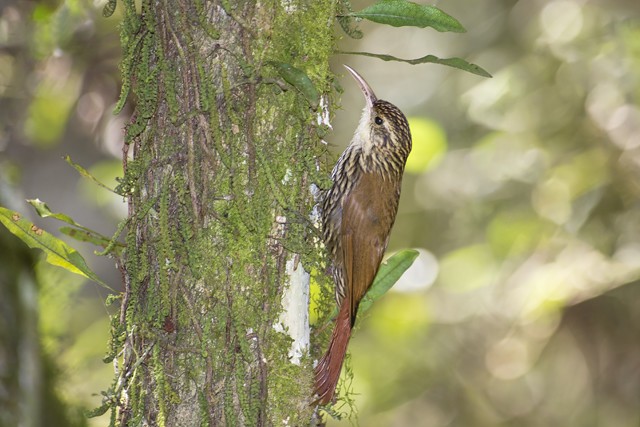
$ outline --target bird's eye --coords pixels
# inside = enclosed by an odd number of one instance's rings
[[[381,125],[383,122],[383,121],[380,117],[376,116],[374,120],[377,125]]]

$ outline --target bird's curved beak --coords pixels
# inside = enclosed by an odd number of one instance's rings
[[[368,108],[372,107],[377,98],[375,94],[364,78],[357,73],[354,69],[345,64],[344,67],[347,69],[357,82],[364,95]]]

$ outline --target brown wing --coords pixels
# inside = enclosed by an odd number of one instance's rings
[[[397,210],[399,195],[399,183],[381,180],[379,176],[370,174],[363,174],[343,201],[341,232],[343,259],[343,272],[351,307],[350,313],[352,325],[354,323],[359,302],[373,282],[386,249],[391,228],[394,222]]]

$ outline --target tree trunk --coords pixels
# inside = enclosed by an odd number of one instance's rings
[[[292,364],[291,338],[278,327],[283,294],[290,284],[307,296],[309,276],[300,271],[322,271],[320,255],[313,245],[315,231],[308,218],[314,203],[309,187],[327,173],[319,160],[327,150],[320,137],[332,78],[327,61],[332,50],[335,7],[332,0],[287,0],[267,2],[218,0],[144,0],[138,12],[133,0],[123,0],[123,100],[131,89],[137,108],[127,128],[123,159],[125,173],[119,188],[128,194],[129,209],[127,247],[122,270],[126,288],[119,318],[114,319],[112,356],[116,362],[112,419],[115,425],[149,425],[188,426],[211,425],[248,426],[308,424],[311,417],[312,370],[310,356]],[[322,98],[319,108],[304,87],[293,87],[283,79],[291,69],[285,63],[307,74]],[[306,316],[307,304],[297,317]],[[291,277],[303,278],[294,284]]]

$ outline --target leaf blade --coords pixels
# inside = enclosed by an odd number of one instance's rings
[[[28,199],[26,200],[29,204],[33,206],[39,216],[43,218],[51,217],[80,228],[85,228],[74,221],[72,218],[65,214],[61,213],[56,213],[52,212],[46,203],[37,198],[35,199]]]
[[[448,58],[440,58],[433,55],[428,55],[418,58],[409,60],[395,57],[391,55],[370,53],[371,52],[349,51],[340,51],[337,53],[344,54],[357,55],[377,58],[387,62],[389,61],[404,62],[413,65],[428,63],[434,63],[443,65],[463,70],[483,77],[492,78],[492,75],[476,64],[471,63],[461,58],[456,57]]]
[[[374,302],[387,292],[399,279],[402,275],[413,263],[419,255],[419,251],[412,249],[408,249],[398,252],[382,263],[374,280],[371,286],[359,304],[358,315],[359,317],[370,308]],[[338,307],[336,307],[330,317],[332,319],[337,317],[338,313]]]
[[[59,230],[62,233],[76,240],[84,242],[90,243],[103,248],[107,248],[111,243],[111,239],[96,233],[91,232],[83,229],[78,229],[70,227],[60,227]],[[121,242],[115,242],[114,247],[114,253],[119,256],[121,253],[124,246]]]
[[[77,228],[67,227],[58,228],[60,232],[79,241],[87,242],[103,248],[110,246],[113,240],[116,254],[120,254],[121,250],[125,245],[105,236],[89,228],[85,227],[78,223],[69,216],[65,214],[52,212],[46,203],[38,199],[27,199],[27,202],[33,206],[39,216],[43,218],[55,218]]]
[[[81,255],[74,249],[61,240],[36,226],[29,221],[23,218],[21,214],[0,206],[0,222],[13,234],[20,239],[31,248],[40,249],[45,253],[45,260],[49,263],[85,277],[92,280],[110,290],[115,291],[104,282],[90,269]]]
[[[283,79],[303,94],[313,109],[317,109],[320,100],[320,96],[312,81],[310,79],[305,72],[286,63],[274,61],[269,62],[274,66]]]
[[[440,32],[466,32],[465,28],[456,19],[434,6],[422,5],[412,2],[404,0],[382,0],[358,12],[350,12],[348,16],[365,19],[378,23],[396,27],[411,26],[422,28],[431,27]]]
[[[381,264],[380,268],[371,286],[360,303],[358,312],[358,316],[365,312],[371,307],[374,302],[382,296],[395,285],[402,275],[413,263],[419,255],[419,251],[412,249],[407,249],[396,253],[387,260]]]
[[[83,167],[77,163],[73,162],[69,155],[64,156],[65,161],[83,176],[91,180],[99,186],[115,194],[123,196],[123,194],[119,194],[117,191],[102,183]]]
[[[108,18],[112,16],[116,9],[117,1],[118,0],[108,0],[103,9],[102,14],[104,18]]]

